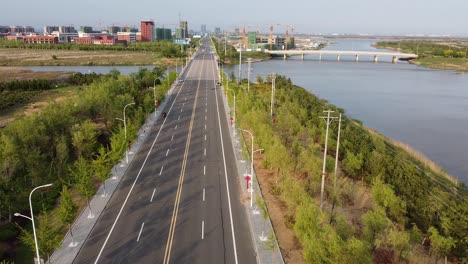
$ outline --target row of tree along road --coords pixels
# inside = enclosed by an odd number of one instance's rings
[[[17,212],[29,215],[28,197],[31,190],[37,186],[47,183],[53,183],[53,187],[37,190],[33,196],[33,208],[36,217],[36,227],[41,257],[46,258],[57,247],[79,211],[95,193],[99,184],[109,177],[111,168],[118,162],[131,142],[135,140],[137,131],[155,107],[154,95],[158,101],[164,100],[164,95],[176,77],[175,71],[165,76],[166,68],[156,67],[152,70],[142,69],[128,76],[122,76],[115,70],[106,75],[89,74],[76,74],[69,79],[70,83],[82,87],[70,98],[59,103],[51,103],[39,113],[28,117],[20,117],[0,130],[0,258],[17,262],[30,261],[35,248],[30,221],[24,221],[20,218],[13,218],[13,214]],[[32,80],[21,82],[15,81],[5,84],[0,84],[1,92],[19,92],[49,89],[52,85],[47,81]],[[124,133],[123,124],[115,118],[121,117],[124,106],[132,102],[136,103],[127,109],[127,138]],[[155,83],[156,96],[152,88]]]

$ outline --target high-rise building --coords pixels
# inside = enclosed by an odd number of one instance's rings
[[[221,29],[218,27],[216,27],[215,30],[214,34],[215,32],[215,35],[221,35]]]
[[[143,42],[147,42],[154,41],[155,39],[155,34],[154,25],[155,25],[153,21],[141,21],[141,41]]]
[[[60,26],[58,31],[62,34],[71,33],[77,33],[76,28],[75,30],[74,26]]]
[[[180,21],[180,29],[182,30],[182,34],[181,38],[187,38],[189,37],[188,30],[188,22],[186,21]]]
[[[90,26],[81,26],[80,28],[80,32],[85,33],[93,33],[93,28]]]
[[[181,28],[177,28],[175,34],[176,39],[182,39],[183,37],[183,30]]]
[[[108,30],[109,34],[117,34],[117,33],[122,31],[120,27],[118,26],[111,26],[107,28],[109,29]]]
[[[57,26],[44,26],[44,32],[42,32],[46,35],[48,35],[55,31],[59,31],[59,27]]]
[[[256,44],[257,44],[257,33],[253,31],[249,31],[251,32],[248,32],[248,43],[249,47],[251,47]]]
[[[201,33],[203,34],[207,33],[206,29],[206,25],[204,24],[202,24],[201,27]]]
[[[161,28],[156,28],[156,38],[158,41],[165,40],[171,40],[172,38],[172,31],[171,29]]]

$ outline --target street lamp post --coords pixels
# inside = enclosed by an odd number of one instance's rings
[[[250,92],[250,82],[251,66],[251,62],[252,62],[251,58],[249,58],[247,59],[248,65],[248,69],[247,74],[248,78],[247,76],[248,82],[248,92]]]
[[[234,120],[233,121],[233,126],[235,130],[236,114],[236,95],[234,90],[229,88],[226,88],[229,90],[233,92],[234,98],[234,106],[233,113],[234,111],[233,116]]]
[[[16,216],[22,217],[28,219],[32,221],[33,229],[34,240],[35,242],[36,255],[38,263],[41,263],[40,258],[38,245],[34,218],[32,204],[32,195],[34,191],[38,189],[43,188],[49,187],[53,185],[51,182],[50,184],[42,185],[35,188],[31,191],[29,197],[29,201],[31,217],[30,217],[17,213],[13,214]]]
[[[155,113],[154,112],[155,119],[157,115],[156,114],[157,109],[156,100],[156,88],[155,83],[158,78],[154,79],[153,92],[154,90],[154,97]]]
[[[126,150],[126,161],[128,165],[128,158],[127,141],[127,136],[126,119],[126,108],[131,105],[135,105],[134,101],[133,103],[130,103],[125,106],[123,112],[123,117],[124,117],[123,119],[117,118],[115,119],[123,121],[124,123],[125,142],[126,146],[125,144]]]
[[[273,73],[272,78],[272,85],[271,102],[271,114],[270,112],[271,116],[272,121],[273,119],[273,113],[274,101],[276,85],[276,75],[277,74]]]
[[[241,81],[241,75],[242,65],[241,67],[242,63],[242,44],[240,44],[239,62],[239,73],[238,78],[239,78],[238,82],[240,85]]]
[[[254,145],[254,138],[253,134],[249,131],[248,130],[240,129],[240,130],[249,133],[252,139],[251,142],[251,171],[250,173],[253,181],[253,161]],[[250,207],[252,207],[253,203],[252,198],[253,194],[253,190],[251,187],[251,202]]]

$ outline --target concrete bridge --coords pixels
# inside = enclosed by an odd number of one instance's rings
[[[353,56],[355,57],[355,61],[359,61],[359,56],[368,56],[373,57],[374,62],[378,62],[379,57],[391,57],[393,63],[397,63],[398,60],[410,60],[419,57],[415,54],[404,53],[390,52],[368,51],[352,51],[330,50],[270,50],[263,51],[272,55],[280,56],[284,56],[285,61],[288,56],[301,56],[303,61],[305,55],[319,55],[321,61],[323,55],[333,55],[337,56],[337,61],[340,61],[340,57],[344,55]]]

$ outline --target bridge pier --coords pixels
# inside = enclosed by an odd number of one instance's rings
[[[398,57],[397,56],[393,56],[392,61],[392,63],[396,64],[398,61]]]
[[[373,60],[376,64],[378,61],[378,57],[379,56],[375,55]]]
[[[359,55],[355,55],[355,62],[358,62],[359,60]]]
[[[320,54],[319,57],[319,61],[323,60],[322,59],[322,54]]]
[[[284,58],[282,59],[287,60],[287,54],[285,52],[284,57]]]
[[[337,61],[340,61],[340,54],[338,54],[337,57]]]
[[[304,59],[304,54],[301,54],[301,58],[303,62]]]

